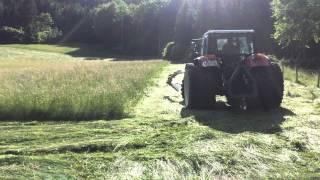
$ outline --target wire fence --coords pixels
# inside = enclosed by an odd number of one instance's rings
[[[286,73],[287,68],[291,69],[291,71],[294,71],[295,81],[297,83],[301,83],[301,81],[303,81],[301,77],[303,76],[307,76],[309,82],[311,81],[315,81],[315,84],[317,88],[320,88],[320,69],[316,71],[317,70],[310,70],[304,69],[299,67],[299,65],[287,65],[283,62],[281,62],[281,68],[284,75]],[[309,83],[308,85],[310,85]]]
[[[318,72],[317,83],[317,87],[320,88],[320,72]]]

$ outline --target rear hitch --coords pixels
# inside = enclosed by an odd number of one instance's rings
[[[256,84],[257,84],[250,71],[247,67],[242,65],[238,65],[236,69],[229,80],[228,81],[228,95],[234,98],[241,98],[241,101],[245,102],[245,98],[254,97],[258,96],[257,95],[257,89]]]

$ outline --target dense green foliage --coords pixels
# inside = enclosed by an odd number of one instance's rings
[[[2,28],[1,26],[0,33],[1,40],[2,42],[13,43],[22,43],[24,39],[24,35],[25,33],[22,28],[19,28],[19,29],[11,27],[3,26]]]
[[[295,41],[299,42],[303,46],[307,46],[314,42],[319,43],[320,41],[320,1],[316,0],[274,0],[273,2],[274,16],[276,20],[275,29],[276,27],[275,38],[282,44],[287,45]]]
[[[24,42],[43,42],[57,38],[63,33],[57,42],[103,43],[109,48],[130,54],[147,55],[159,55],[161,51],[167,43],[174,40],[180,45],[177,49],[183,53],[189,45],[190,39],[198,37],[209,28],[214,28],[218,29],[227,28],[255,28],[259,32],[265,34],[260,37],[269,37],[271,33],[272,25],[264,26],[267,22],[271,22],[269,0],[263,0],[256,4],[254,0],[239,1],[238,0],[227,2],[220,0],[208,1],[204,0],[198,1],[170,0],[146,0],[142,1],[122,0],[65,1],[61,0],[4,0],[0,2],[0,12],[1,16],[0,25],[23,29],[27,33]],[[270,49],[270,47],[264,46],[263,48]],[[223,16],[229,16],[227,20]],[[246,11],[251,11],[247,13],[241,13]],[[257,13],[260,15],[251,16]],[[268,42],[268,38],[263,39]],[[260,43],[263,45],[267,43]]]
[[[286,48],[284,52],[287,56],[291,56],[298,57],[303,59],[303,61],[299,63],[305,64],[310,66],[319,65],[319,58],[320,54],[319,50],[320,46],[320,1],[316,0],[273,0],[273,15],[275,19],[275,31],[274,36],[278,43]]]
[[[317,62],[319,43],[319,18],[320,6],[318,0],[231,0],[227,1],[222,0],[112,0],[26,0],[0,0],[0,25],[2,29],[0,33],[6,33],[6,37],[1,35],[0,42],[4,43],[19,42],[33,42],[86,43],[103,44],[109,50],[124,54],[151,56],[159,55],[168,42],[176,42],[173,51],[174,59],[180,59],[186,57],[190,39],[199,37],[209,29],[256,29],[257,51],[264,52],[276,52],[280,55],[298,57],[303,53],[309,58],[303,60]]]

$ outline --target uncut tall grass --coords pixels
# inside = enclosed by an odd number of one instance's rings
[[[55,63],[56,62],[34,61],[1,61],[0,66],[0,120],[9,120],[13,119],[18,120],[79,120],[102,119],[120,118],[126,115],[134,104],[141,96],[145,87],[149,84],[152,76],[155,75],[164,64],[158,61],[142,62],[116,62],[94,61],[70,61]]]
[[[312,70],[308,70],[301,68],[299,68],[298,71],[298,81],[297,83],[308,86],[312,87],[316,87],[317,83],[317,78],[318,74],[315,72],[310,71]],[[287,80],[294,82],[296,82],[296,71],[294,67],[286,66],[284,68],[284,78]]]

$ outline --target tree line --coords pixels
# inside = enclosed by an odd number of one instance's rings
[[[294,57],[306,57],[303,59],[312,59],[316,63],[319,56],[320,18],[320,0],[314,0],[195,0],[0,0],[0,43],[72,43],[103,44],[107,49],[127,54],[134,55],[154,56],[159,55],[163,48],[170,42],[175,59],[182,58],[186,53],[191,39],[199,37],[209,29],[256,29],[257,50],[268,53],[276,53],[283,56]]]

